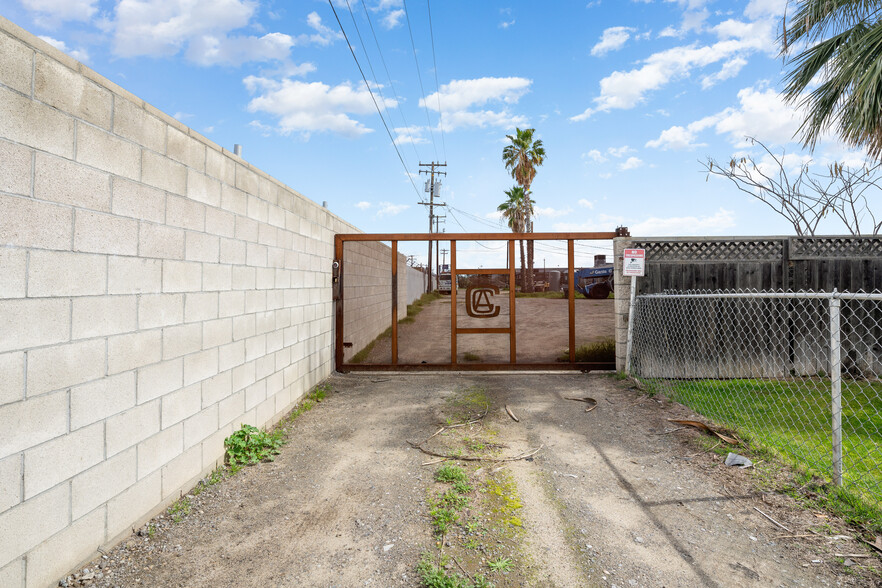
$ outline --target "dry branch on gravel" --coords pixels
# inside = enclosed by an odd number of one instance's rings
[[[544,446],[544,444],[537,448],[512,457],[502,458],[492,457],[466,456],[450,454],[445,454],[434,452],[423,447],[419,444],[407,441],[410,446],[421,451],[423,453],[435,457],[443,458],[447,460],[453,460],[483,462],[509,462],[516,461],[528,458],[539,452]]]
[[[564,397],[565,399],[570,400],[576,401],[583,402],[589,405],[585,410],[585,412],[589,412],[593,410],[597,407],[597,402],[595,399],[588,397],[579,398],[573,397]]]

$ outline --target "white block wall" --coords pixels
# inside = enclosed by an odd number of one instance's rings
[[[0,587],[48,587],[102,546],[111,545],[189,488],[223,458],[223,440],[243,422],[259,426],[272,423],[333,369],[333,315],[330,281],[334,234],[357,229],[264,173],[4,19],[0,22],[0,432]]]

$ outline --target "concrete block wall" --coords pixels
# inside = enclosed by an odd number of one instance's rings
[[[632,237],[616,237],[613,242],[614,256],[614,309],[616,352],[616,370],[622,372],[626,367],[626,351],[628,322],[630,309],[631,277],[625,277],[622,273],[624,249],[632,247]]]
[[[408,267],[406,272],[407,282],[407,304],[411,304],[425,293],[427,276],[421,271],[412,267]],[[433,274],[433,284],[435,281]]]
[[[333,370],[333,315],[330,281],[334,234],[357,229],[165,114],[4,19],[0,22],[0,432],[0,587],[47,587],[104,546],[111,545],[184,492],[223,459],[223,439],[242,423],[264,426],[272,423]]]

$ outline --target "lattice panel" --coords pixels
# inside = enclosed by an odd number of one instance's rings
[[[794,237],[790,239],[790,259],[796,259],[840,258],[844,257],[861,258],[882,257],[882,239],[875,237],[849,237],[820,238],[814,237]]]
[[[783,240],[759,240],[743,241],[721,240],[697,240],[693,241],[634,241],[631,247],[646,249],[646,261],[666,262],[689,261],[705,261],[710,262],[733,261],[776,261],[781,259],[783,255]]]

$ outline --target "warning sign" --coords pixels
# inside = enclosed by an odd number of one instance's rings
[[[636,276],[641,277],[645,275],[645,249],[625,249],[623,257],[623,276]]]

